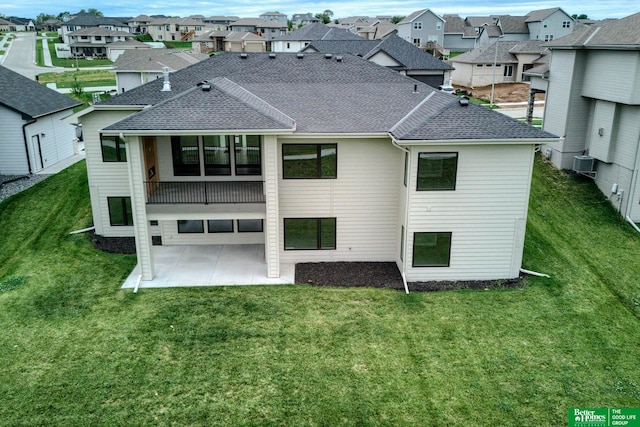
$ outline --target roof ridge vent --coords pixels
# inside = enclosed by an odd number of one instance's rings
[[[326,53],[325,56],[326,59],[330,59],[334,56],[330,53]]]
[[[240,58],[245,59],[248,57],[248,54],[243,52],[243,53],[240,54]]]
[[[297,52],[296,57],[300,59],[304,58],[304,54],[302,53],[298,53]]]
[[[273,59],[276,58],[276,53],[272,52],[270,53],[269,54],[269,58]]]
[[[341,62],[343,61],[343,57],[339,55],[337,57],[336,55],[336,60],[337,62]]]
[[[461,106],[465,107],[469,105],[469,98],[465,96],[462,96],[461,98],[460,96],[458,101]]]

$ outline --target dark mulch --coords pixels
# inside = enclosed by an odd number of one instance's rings
[[[136,254],[136,249],[134,237],[107,237],[96,235],[94,229],[88,232],[89,239],[95,248],[109,253],[126,254]]]
[[[326,262],[322,263],[297,263],[295,270],[295,283],[308,284],[315,286],[364,287],[387,288],[405,291],[401,276],[396,264],[392,262]],[[515,279],[490,281],[448,281],[408,282],[409,292],[420,292],[467,289],[478,290],[512,288],[522,288],[521,281],[523,276]]]

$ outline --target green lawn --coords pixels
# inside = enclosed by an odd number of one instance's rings
[[[47,41],[52,61],[52,65],[60,67],[71,68],[96,67],[101,66],[112,66],[114,62],[107,59],[77,59],[79,60],[68,58],[58,58],[55,48],[55,44],[58,43],[58,39],[48,39]],[[42,44],[39,39],[36,44]],[[45,65],[44,64],[37,64],[39,65]]]
[[[538,159],[535,168],[523,267],[551,274],[552,279],[530,278],[521,289],[409,294],[389,290],[277,286],[142,290],[137,294],[119,287],[135,263],[135,257],[106,254],[93,250],[84,235],[68,235],[69,231],[89,226],[91,216],[84,162],[77,165],[0,204],[0,357],[2,361],[0,425],[217,425],[240,426],[257,425],[566,426],[568,407],[640,407],[640,262],[640,236],[619,219],[591,181],[566,177]]]
[[[115,73],[109,70],[80,70],[76,71],[69,71],[61,73],[43,73],[38,75],[38,81],[43,84],[55,82],[58,88],[68,88],[73,87],[74,82],[77,80],[81,87],[115,86],[116,82]]]

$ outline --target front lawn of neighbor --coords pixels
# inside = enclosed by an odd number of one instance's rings
[[[100,66],[113,66],[113,61],[106,59],[83,59],[63,58],[59,58],[56,53],[55,44],[60,41],[56,39],[48,39],[47,41],[53,66],[69,68],[97,67]],[[37,40],[36,45],[40,44],[40,49],[42,49],[40,40]],[[42,67],[44,64],[37,63]]]
[[[77,71],[68,71],[61,73],[43,73],[38,75],[38,81],[42,84],[54,82],[58,88],[72,88],[76,79],[81,88],[104,86],[115,86],[116,82],[115,73],[109,70],[79,70]]]
[[[507,426],[566,426],[568,408],[640,407],[640,236],[620,219],[591,181],[565,176],[537,158],[535,167],[523,267],[550,274],[553,278],[528,278],[520,289],[406,294],[388,289],[311,287],[306,285],[162,289],[142,289],[138,294],[119,288],[135,263],[135,257],[95,252],[85,236],[67,233],[90,225],[91,215],[84,161],[0,204],[0,355],[2,362],[0,425],[218,425]]]

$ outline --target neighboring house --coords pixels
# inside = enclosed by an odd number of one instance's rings
[[[287,33],[287,24],[275,21],[266,21],[262,19],[250,18],[246,18],[230,23],[229,28],[231,31],[244,33],[245,32],[253,33],[265,38],[269,42]]]
[[[31,19],[26,18],[14,17],[8,17],[7,19],[15,29],[14,31],[36,31],[36,27],[34,23]]]
[[[133,41],[133,35],[127,32],[115,31],[99,27],[90,27],[67,34],[71,56],[74,57],[91,57],[95,56],[100,57],[107,57],[108,51],[108,47],[115,42]],[[138,44],[144,45],[142,42]]]
[[[107,58],[112,61],[116,61],[120,55],[127,51],[144,50],[150,49],[153,47],[149,44],[132,39],[128,39],[123,41],[117,41],[106,45],[107,51]]]
[[[13,24],[8,21],[1,18],[0,19],[0,32],[4,32],[15,31],[15,28]]]
[[[572,17],[565,12],[559,7],[533,11],[527,15],[526,23],[529,28],[529,40],[537,40],[550,41],[568,35],[574,30],[575,22]]]
[[[201,53],[217,52],[224,51],[224,41],[226,37],[233,33],[229,30],[211,30],[201,35],[192,39],[192,48],[194,52]]]
[[[125,51],[115,62],[113,67],[116,77],[116,82],[118,93],[123,93],[148,82],[163,77],[163,68],[166,67],[168,72],[172,73],[208,58],[208,55],[188,52],[180,50],[176,51],[165,49],[147,49],[143,50]]]
[[[372,19],[361,24],[356,24],[352,32],[368,40],[379,40],[393,33],[397,33],[397,26],[387,21],[381,21],[377,19]]]
[[[528,16],[519,16],[501,15],[497,17],[497,25],[500,29],[501,41],[518,41],[531,39],[530,38],[529,28],[526,22]]]
[[[476,29],[466,24],[464,20],[457,14],[443,15],[445,22],[444,29],[443,46],[451,52],[465,52],[473,49],[477,46],[477,42],[480,32]]]
[[[130,33],[130,27],[124,22],[116,18],[101,17],[88,13],[82,13],[64,23],[61,27],[61,37],[64,44],[70,44],[69,34],[83,29],[92,28],[100,28],[114,31]]]
[[[398,36],[405,40],[410,42],[421,48],[433,51],[443,50],[444,40],[444,29],[445,21],[443,17],[437,15],[429,9],[424,9],[412,13],[403,20],[397,24],[398,32]]]
[[[364,41],[365,39],[356,35],[345,29],[330,27],[321,23],[313,23],[302,27],[286,35],[277,38],[272,41],[272,51],[277,52],[299,52],[312,42],[321,40],[328,41],[346,41],[350,40],[355,41]]]
[[[127,23],[130,28],[130,32],[133,34],[144,34],[148,32],[148,28],[149,24],[153,21],[153,18],[143,14],[138,16],[127,21]]]
[[[320,22],[313,14],[309,13],[303,14],[293,14],[291,21],[294,29],[302,26],[314,23],[318,23]]]
[[[238,21],[240,18],[236,16],[210,16],[212,17],[202,19],[209,29],[212,29],[218,31],[222,31],[227,30],[231,22]]]
[[[453,58],[449,61],[455,69],[452,74],[454,84],[472,88],[486,86],[494,83],[510,83],[527,81],[528,77],[522,73],[535,66],[536,61],[545,53],[545,49],[539,41],[526,40],[518,42],[507,42],[499,41],[487,46],[482,46]]]
[[[147,28],[148,34],[152,37],[154,41],[189,41],[196,37],[200,36],[211,29],[203,21],[192,18],[157,18],[150,22]]]
[[[62,21],[55,19],[49,19],[51,20],[47,20],[40,26],[39,30],[45,31],[48,32],[56,32],[61,33],[61,28],[64,23]]]
[[[425,52],[394,34],[392,34],[381,40],[372,40],[329,41],[323,40],[311,42],[303,51],[313,51],[322,53],[341,54],[346,53],[362,57],[370,61],[389,68],[434,87],[448,83],[453,67]]]
[[[223,51],[232,52],[265,52],[267,43],[264,37],[257,35],[253,33],[231,32],[223,39]]]
[[[545,44],[552,51],[547,73],[542,70],[532,80],[532,84],[547,84],[543,127],[547,130],[563,137],[558,141],[544,146],[541,151],[560,169],[571,169],[594,178],[597,185],[623,217],[628,217],[635,222],[640,222],[640,84],[640,12],[619,20],[602,22],[578,29],[569,35]]]
[[[285,14],[275,11],[277,12],[267,12],[260,15],[259,14],[259,18],[264,20],[267,21],[274,21],[285,25],[283,26],[287,26],[288,22],[288,16]]]
[[[253,244],[264,246],[267,277],[280,277],[281,266],[301,262],[362,261],[395,262],[406,281],[507,279],[517,277],[521,266],[532,168],[536,145],[558,140],[554,136],[481,106],[477,106],[352,55],[265,53],[223,53],[172,74],[169,84],[157,80],[99,103],[77,114],[83,126],[95,233],[102,236],[134,236],[141,281],[150,281],[162,266],[151,250],[152,237],[166,245],[230,245]]]
[[[76,137],[75,126],[60,121],[73,113],[72,109],[81,104],[76,101],[6,68],[0,65],[0,129],[0,175],[17,175],[35,173],[75,154],[74,139]]]

